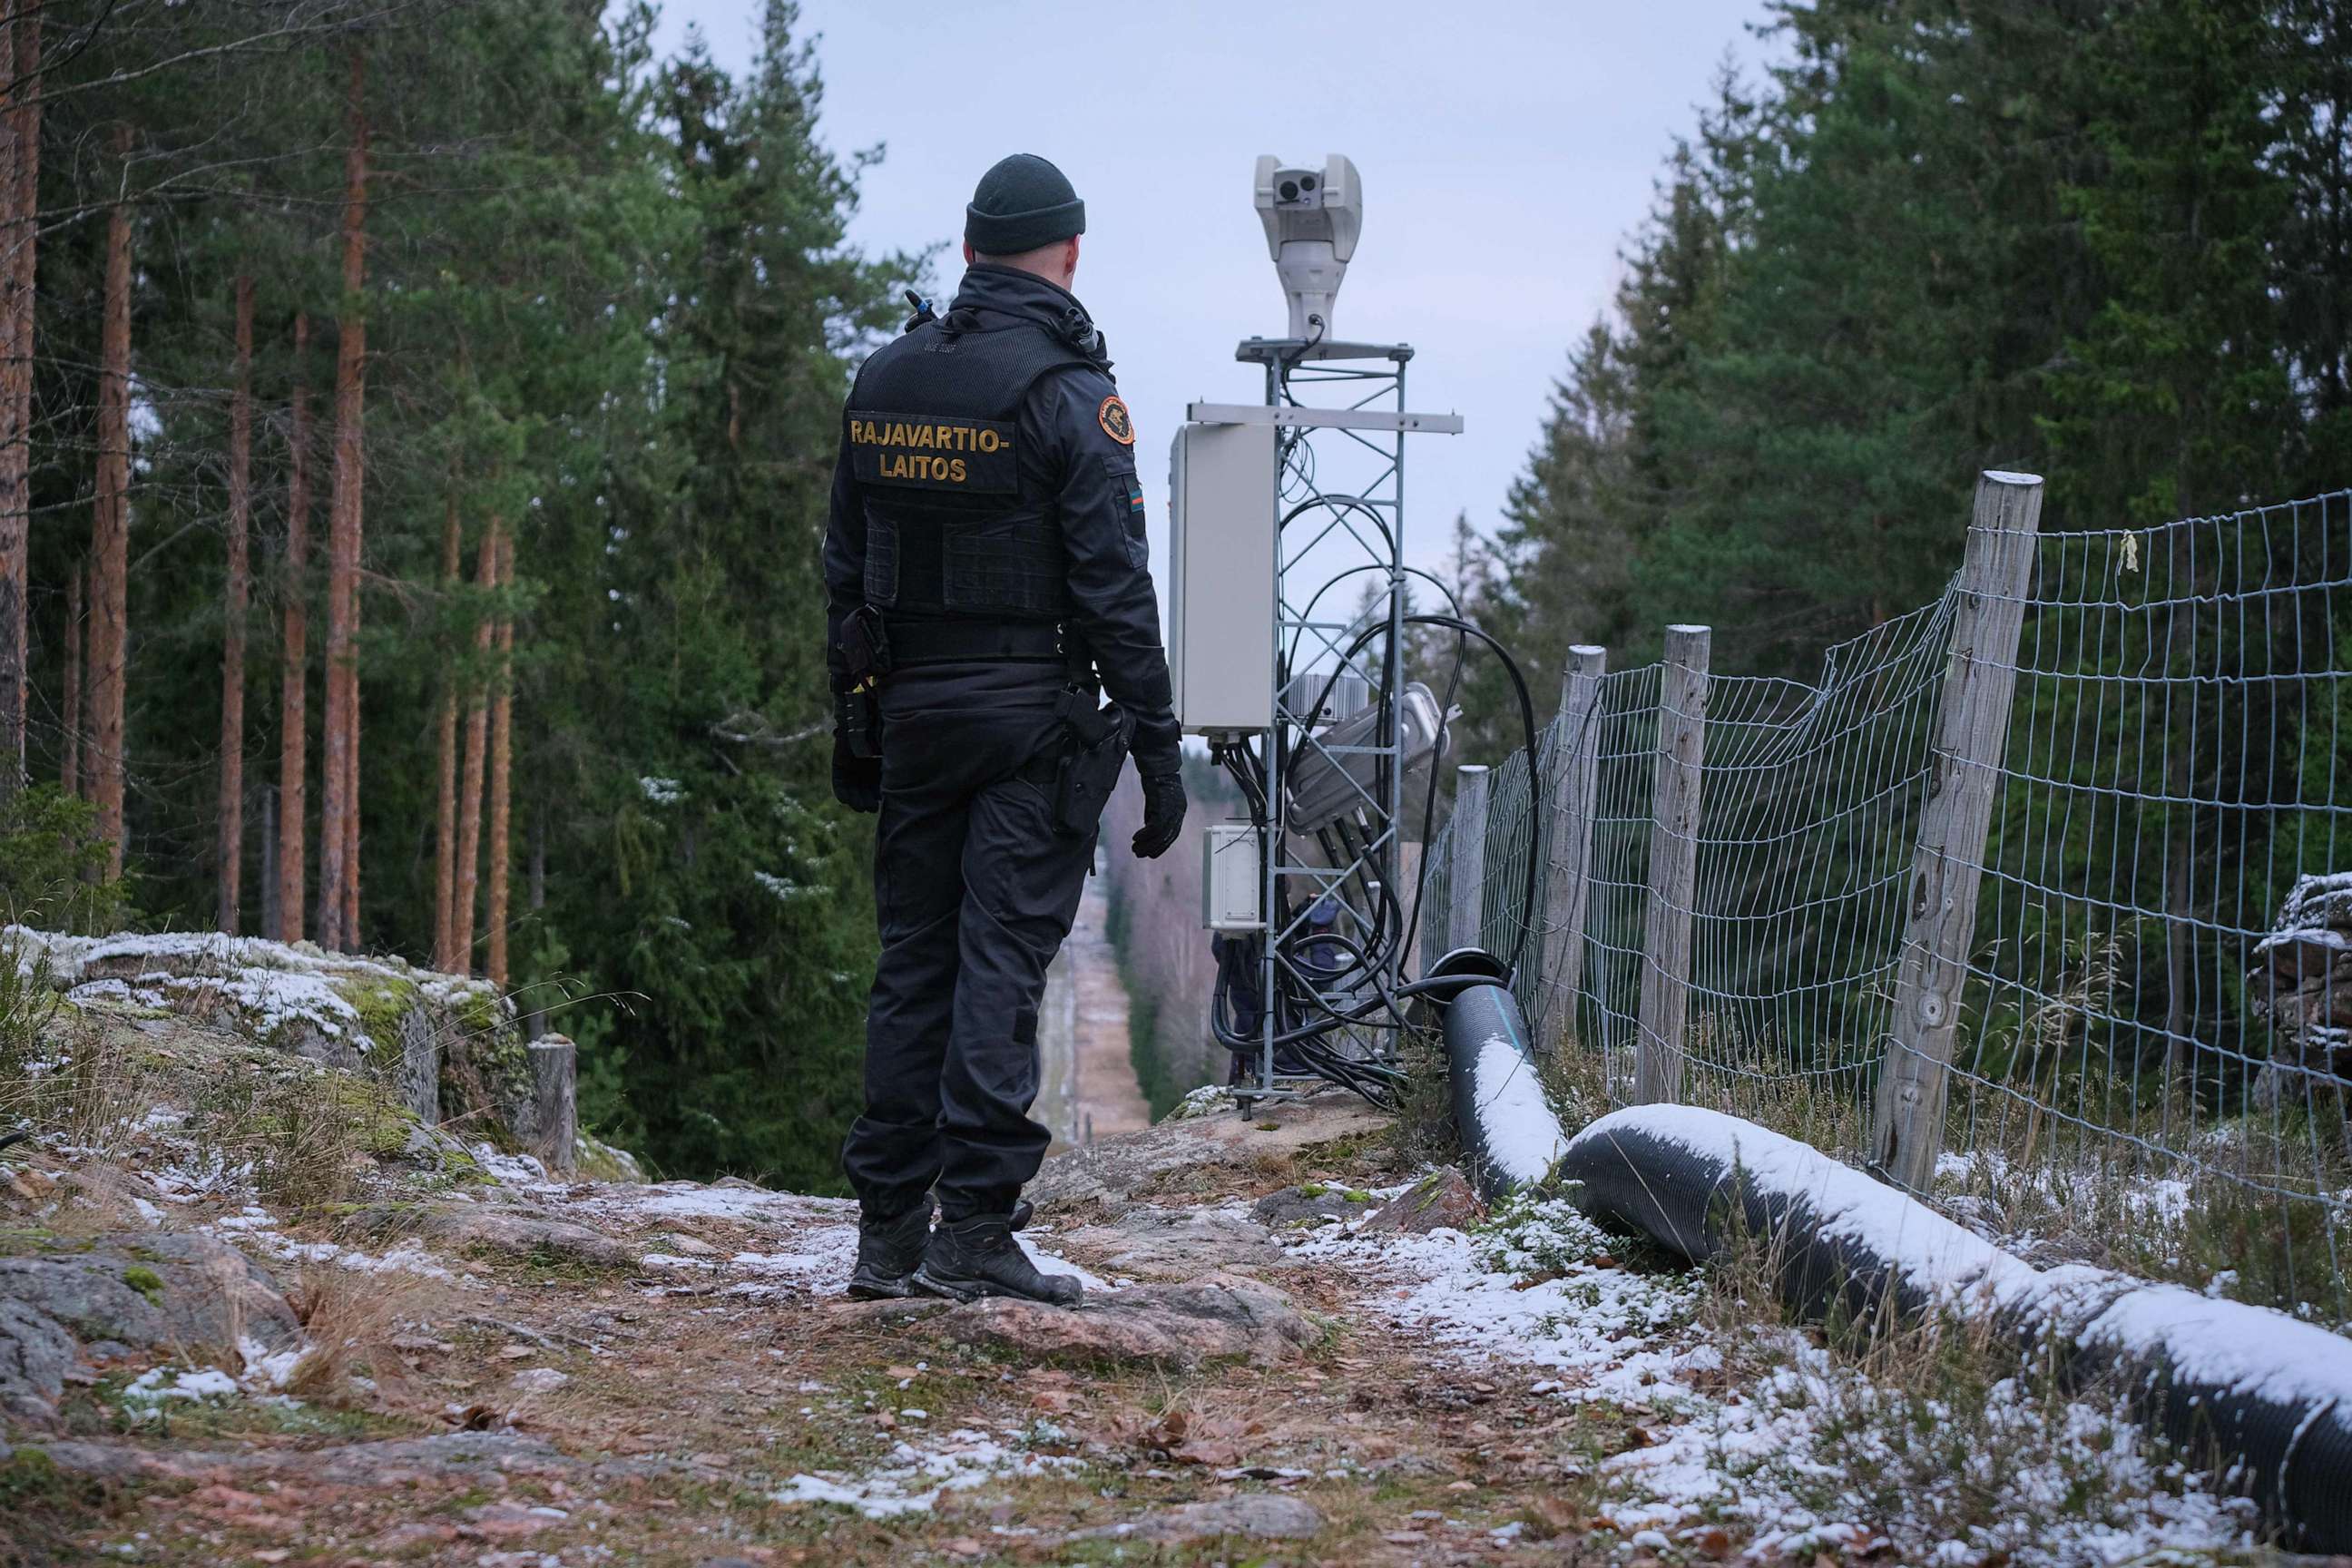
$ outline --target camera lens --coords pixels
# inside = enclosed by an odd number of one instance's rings
[[[1300,184],[1295,181],[1286,180],[1277,187],[1280,199],[1286,202],[1297,200],[1300,194]]]
[[[1311,175],[1302,176],[1299,182],[1299,187],[1302,191],[1311,193],[1316,189],[1318,182],[1315,176]]]

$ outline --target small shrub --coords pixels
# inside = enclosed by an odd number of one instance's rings
[[[0,905],[16,923],[85,934],[120,930],[131,914],[122,879],[106,879],[110,847],[97,832],[96,807],[52,784],[37,784],[20,790],[0,805]]]

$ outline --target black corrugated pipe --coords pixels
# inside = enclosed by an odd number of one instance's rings
[[[1693,1261],[1707,1259],[1735,1234],[1759,1238],[1777,1263],[1781,1296],[1802,1313],[1820,1316],[1834,1303],[1864,1321],[1888,1302],[1906,1316],[1935,1309],[1988,1311],[2029,1350],[2050,1336],[2067,1348],[2061,1370],[2076,1384],[2112,1374],[2130,1388],[2135,1408],[2191,1457],[2217,1456],[2223,1481],[2245,1491],[2294,1547],[2317,1552],[2352,1552],[2352,1341],[2282,1313],[2082,1266],[2040,1270],[1896,1191],[1795,1141],[1739,1119],[1692,1107],[1641,1106],[1600,1118],[1568,1142],[1559,1175],[1583,1184],[1583,1204],[1596,1217],[1641,1233]]]
[[[1442,1026],[1447,1056],[1453,1104],[1469,1176],[1482,1197],[1491,1204],[1516,1189],[1543,1181],[1568,1144],[1560,1125],[1549,1103],[1528,1045],[1528,1030],[1516,1000],[1507,986],[1508,971],[1489,954],[1467,947],[1446,954],[1430,971],[1431,979],[1460,975],[1469,981],[1445,1002]]]

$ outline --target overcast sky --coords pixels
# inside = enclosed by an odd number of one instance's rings
[[[1751,71],[1766,48],[1748,34],[1762,0],[1666,0],[1646,5],[1550,2],[1159,4],[1152,0],[803,0],[803,26],[820,35],[824,132],[837,152],[885,145],[887,158],[867,174],[852,239],[874,252],[960,240],[963,204],[988,164],[1015,150],[1045,155],[1067,173],[1088,207],[1077,292],[1108,335],[1151,496],[1155,563],[1164,559],[1166,447],[1188,400],[1262,401],[1262,373],[1232,359],[1239,339],[1285,331],[1286,309],[1250,199],[1256,154],[1317,166],[1332,151],[1353,158],[1364,186],[1363,236],[1334,311],[1338,337],[1416,345],[1407,384],[1416,409],[1463,414],[1465,435],[1421,437],[1408,455],[1408,555],[1434,568],[1458,510],[1488,534],[1538,434],[1546,395],[1572,342],[1611,299],[1623,236],[1641,220],[1671,139],[1687,132],[1727,57]],[[756,47],[755,0],[665,0],[664,46],[698,25],[721,64],[739,68]],[[949,249],[934,268],[941,293],[951,292],[961,258]]]

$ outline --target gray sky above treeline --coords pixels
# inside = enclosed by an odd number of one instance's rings
[[[1532,444],[1568,349],[1613,294],[1622,238],[1643,216],[1672,138],[1690,132],[1727,57],[1751,73],[1767,50],[1747,29],[1764,16],[1761,0],[1676,0],[1664,4],[1405,4],[1075,3],[1071,0],[803,0],[803,29],[820,34],[824,133],[838,153],[884,143],[887,156],[866,174],[853,241],[874,252],[959,241],[963,205],[981,172],[1004,153],[1032,151],[1059,163],[1087,202],[1089,222],[1076,289],[1107,333],[1138,429],[1158,561],[1164,560],[1166,447],[1188,400],[1260,402],[1262,374],[1232,359],[1242,337],[1282,333],[1286,309],[1250,199],[1254,160],[1261,152],[1316,166],[1332,151],[1353,158],[1365,189],[1364,233],[1335,311],[1339,337],[1415,344],[1409,398],[1417,409],[1463,414],[1465,435],[1422,437],[1408,454],[1408,556],[1437,569],[1457,510],[1489,534]],[[756,47],[756,0],[667,0],[660,43],[674,48],[695,24],[721,64],[740,68]],[[950,247],[933,265],[939,292],[950,292],[962,263]]]

